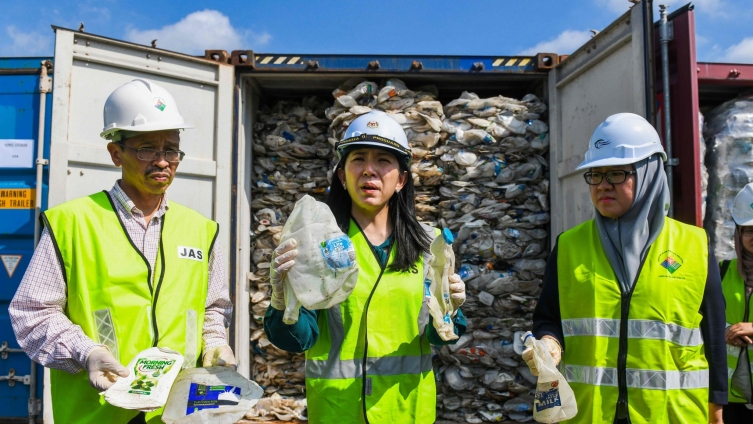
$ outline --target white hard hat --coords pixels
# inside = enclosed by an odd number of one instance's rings
[[[374,110],[356,118],[348,127],[343,135],[342,140],[335,145],[338,159],[342,159],[343,152],[348,148],[358,146],[373,146],[387,149],[406,158],[409,164],[412,155],[405,132],[400,124],[386,113],[378,110]]]
[[[585,159],[576,169],[632,164],[649,157],[656,153],[661,153],[663,160],[667,159],[658,134],[652,125],[641,116],[630,113],[619,113],[610,116],[596,128],[589,142],[589,147],[585,155]]]
[[[121,86],[111,93],[104,105],[104,127],[100,137],[116,141],[120,139],[118,132],[123,131],[144,132],[193,128],[193,125],[186,122],[179,112],[176,102],[167,90],[153,82],[143,79],[136,79]]]
[[[732,210],[732,216],[735,222],[739,226],[749,226],[753,225],[753,183],[749,183],[739,192],[735,198]]]

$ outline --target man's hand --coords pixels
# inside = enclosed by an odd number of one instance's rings
[[[725,339],[727,344],[734,346],[744,346],[747,344],[752,344],[751,336],[753,338],[753,323],[747,322],[741,322],[728,327],[725,333]]]
[[[709,403],[709,424],[723,424],[723,406],[712,403]]]
[[[554,360],[555,365],[560,364],[562,350],[558,341],[553,337],[546,335],[541,340],[545,342],[548,348],[550,354]],[[538,376],[539,374],[538,370],[535,364],[533,347],[529,347],[522,353],[522,357],[528,366],[531,372],[534,376]]]
[[[217,347],[207,349],[204,353],[202,363],[203,367],[220,366],[236,369],[236,360],[230,345],[222,345]]]
[[[110,387],[117,381],[118,377],[126,377],[130,375],[129,370],[121,365],[105,347],[95,347],[90,352],[87,357],[85,362],[89,378],[89,384],[96,389],[100,391],[106,390]]]
[[[291,238],[280,245],[274,250],[272,260],[270,264],[270,283],[272,287],[271,306],[280,311],[284,311],[286,308],[282,283],[285,273],[294,265],[298,252],[295,248],[297,245],[297,241]]]
[[[466,298],[466,287],[464,283],[458,274],[453,274],[449,277],[450,287],[450,298],[454,308],[456,310],[465,302]]]

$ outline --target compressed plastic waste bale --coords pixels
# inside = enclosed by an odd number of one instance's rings
[[[165,423],[198,424],[233,424],[245,416],[248,410],[252,409],[263,395],[263,389],[256,383],[247,379],[234,370],[226,367],[209,367],[207,368],[189,368],[181,371],[172,387],[162,418]]]
[[[736,195],[745,185],[753,181],[753,95],[748,95],[724,103],[707,114],[704,134],[708,149],[706,160],[709,175],[706,213],[704,226],[709,234],[711,245],[718,260],[728,260],[735,257],[734,242],[735,225],[730,213]]]
[[[354,247],[349,237],[340,230],[334,216],[327,205],[314,199],[305,194],[296,204],[283,229],[280,239],[281,244],[292,238],[296,240],[298,253],[295,266],[286,273],[283,282],[286,306],[283,321],[290,326],[298,321],[299,308],[303,306],[310,310],[326,309],[345,301],[355,286],[358,276],[358,269]]]
[[[168,398],[172,385],[181,369],[185,358],[179,353],[167,348],[153,347],[140,352],[130,361],[127,367],[130,372],[129,376],[120,378],[108,389],[104,393],[104,399],[111,405],[126,409],[134,409],[148,412],[156,410],[164,406]]]
[[[262,399],[251,409],[246,413],[245,418],[254,421],[266,421],[277,420],[281,421],[304,420],[308,420],[304,413],[307,406],[307,399],[297,399],[282,397],[278,393],[274,393],[270,397]]]

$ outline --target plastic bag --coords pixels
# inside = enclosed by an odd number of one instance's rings
[[[534,338],[531,332],[527,332],[524,338],[524,346],[533,348],[536,367],[539,372],[534,400],[533,416],[536,421],[544,423],[555,423],[573,418],[577,415],[577,404],[572,390],[564,377],[557,368],[546,344]]]
[[[430,246],[431,257],[428,263],[429,268],[425,282],[429,311],[433,319],[433,324],[440,338],[446,341],[459,338],[454,332],[452,317],[455,313],[455,309],[450,299],[449,278],[454,272],[455,257],[452,248],[453,237],[451,232],[445,228],[440,236],[436,237]]]
[[[283,228],[280,240],[282,243],[291,238],[296,239],[298,254],[295,265],[287,273],[283,282],[286,306],[283,321],[289,325],[297,322],[300,305],[310,310],[326,309],[342,302],[349,296],[355,286],[358,276],[355,250],[349,237],[340,230],[333,215],[327,205],[305,194],[296,204]]]
[[[128,367],[130,373],[129,377],[120,378],[109,389],[104,392],[105,401],[114,406],[126,409],[134,409],[149,412],[156,410],[165,405],[172,385],[181,369],[184,359],[180,353],[166,348],[153,347],[140,352],[129,362]]]
[[[256,383],[247,379],[237,372],[227,367],[210,367],[206,368],[192,368],[184,370],[179,374],[170,392],[162,418],[165,423],[194,424],[232,424],[243,418],[249,409],[255,406],[264,393],[263,389]]]

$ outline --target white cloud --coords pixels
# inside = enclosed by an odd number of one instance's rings
[[[726,49],[721,58],[721,61],[733,63],[753,63],[753,37],[746,37],[741,42]]]
[[[234,28],[228,17],[216,10],[204,10],[191,13],[177,23],[165,26],[159,29],[129,29],[124,37],[130,41],[141,44],[149,45],[153,39],[157,39],[157,47],[189,54],[202,54],[207,49],[223,49],[229,51],[239,49],[255,49],[268,43],[273,38],[268,32],[258,33],[245,29]]]
[[[551,40],[541,42],[532,47],[519,52],[520,55],[534,55],[537,53],[547,53],[570,54],[576,50],[590,39],[593,33],[586,31],[566,30],[561,33],[555,38]]]
[[[633,4],[627,0],[596,0],[596,3],[603,7],[605,7],[611,11],[616,13],[621,14],[625,13]],[[668,0],[669,2],[674,1],[672,0]]]
[[[15,25],[6,26],[6,32],[9,38],[9,42],[0,43],[0,54],[7,56],[23,56],[50,55],[54,53],[51,36],[46,36],[38,32],[31,32],[19,30]]]

